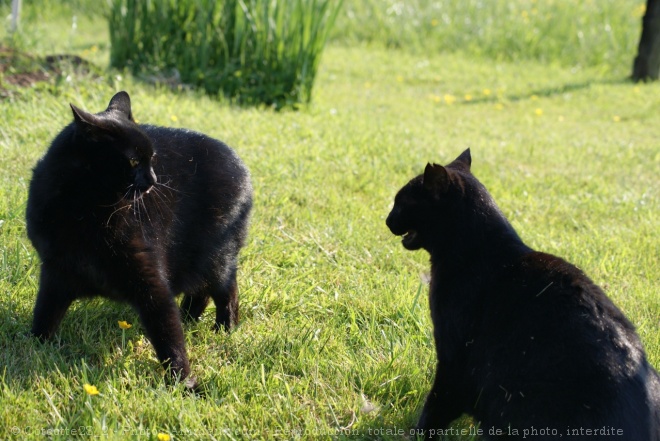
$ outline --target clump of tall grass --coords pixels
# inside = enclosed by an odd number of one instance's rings
[[[183,83],[201,87],[211,94],[221,94],[240,104],[266,104],[279,108],[309,101],[323,48],[341,4],[341,0],[110,0],[109,21],[111,49],[110,62],[113,67],[128,68],[137,74],[162,72],[167,76],[173,74]]]
[[[626,70],[631,67],[640,33],[641,20],[647,0],[588,0],[582,1],[546,0],[346,0],[331,37],[336,40],[367,42],[408,49],[459,52],[474,56],[508,61],[529,60],[558,63],[563,65],[602,66],[613,68],[623,65]]]

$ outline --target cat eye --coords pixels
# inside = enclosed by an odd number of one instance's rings
[[[134,168],[139,164],[139,160],[135,158],[130,158],[129,160],[130,166]]]

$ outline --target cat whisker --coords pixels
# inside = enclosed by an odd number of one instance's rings
[[[149,215],[149,212],[146,205],[143,197],[145,193],[140,194],[139,203],[141,207],[144,211],[146,217],[150,224],[152,224],[152,221]]]
[[[177,193],[183,193],[183,192],[166,184],[157,182],[154,184],[154,188],[157,186],[163,187],[168,189]],[[168,183],[170,182],[169,180]]]
[[[133,184],[128,186],[126,191],[123,196],[119,198],[116,202],[110,205],[101,205],[104,207],[112,207],[116,206],[122,202],[126,202],[129,198],[129,195],[133,188]],[[120,211],[125,209],[129,209],[133,206],[133,202],[126,203],[128,204],[123,204],[114,210],[108,217],[106,222],[106,226],[109,226],[112,218],[116,213]]]
[[[158,213],[159,218],[163,219],[163,212],[162,207],[166,207],[171,214],[171,208],[163,193],[157,187],[153,187],[153,196],[152,201],[154,202],[154,206]]]
[[[126,192],[115,202],[111,204],[107,205],[98,205],[101,207],[114,207],[118,204],[124,201],[124,202],[128,200],[129,193],[131,192],[131,188],[133,187],[133,183],[127,187],[127,188]]]
[[[138,189],[134,188],[132,198],[132,204],[133,212],[134,216],[138,223],[138,224],[142,230],[142,219],[139,200],[140,202],[140,193],[136,190]]]
[[[114,214],[124,209],[130,208],[132,205],[133,204],[128,204],[120,207],[113,211],[109,216],[106,222],[106,226],[109,226],[111,220]]]

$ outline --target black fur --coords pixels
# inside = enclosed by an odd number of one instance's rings
[[[174,377],[188,378],[187,385],[194,386],[185,347],[180,315],[174,296],[184,292],[181,311],[185,318],[198,319],[211,297],[216,305],[216,328],[228,329],[239,320],[236,275],[238,254],[245,241],[252,202],[252,190],[248,171],[236,154],[224,143],[192,131],[135,124],[128,94],[119,91],[104,112],[91,114],[72,106],[74,121],[63,129],[34,169],[27,207],[27,232],[42,261],[40,285],[35,306],[32,333],[43,339],[52,337],[72,300],[97,295],[130,304],[136,309],[160,360]]]
[[[448,166],[427,165],[425,173],[413,179],[399,191],[386,222],[393,234],[403,236],[403,246],[411,250],[426,249],[431,257],[430,305],[438,361],[435,379],[418,423],[418,431],[430,437],[442,432],[454,420],[465,413],[480,421],[484,435],[496,440],[518,432],[519,439],[554,440],[595,440],[660,441],[660,377],[647,361],[645,353],[633,326],[597,285],[576,267],[557,257],[532,250],[523,243],[484,187],[470,172],[471,158],[468,149]],[[601,432],[587,434],[586,430],[603,428],[616,431],[613,437]]]

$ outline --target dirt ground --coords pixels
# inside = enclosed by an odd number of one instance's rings
[[[6,97],[11,96],[17,88],[30,87],[39,82],[49,82],[62,75],[65,67],[70,67],[78,73],[90,73],[91,69],[90,63],[78,56],[64,54],[39,57],[0,45],[0,97]]]

